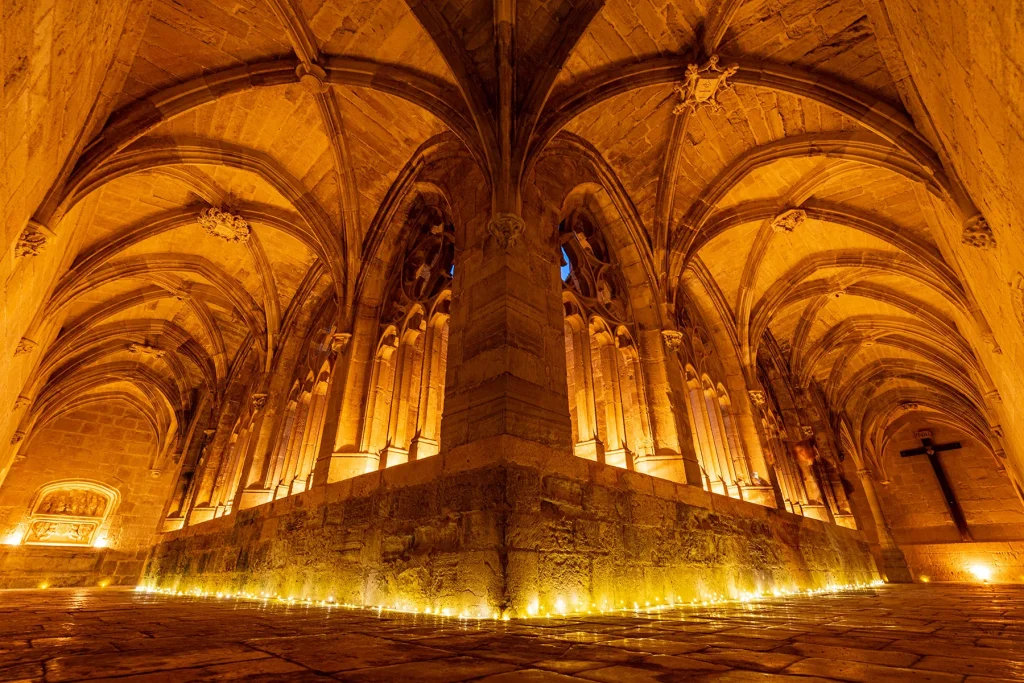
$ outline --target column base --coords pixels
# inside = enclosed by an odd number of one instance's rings
[[[393,446],[389,446],[381,451],[380,458],[382,462],[382,467],[386,468],[409,462],[409,451],[404,449]]]
[[[214,518],[216,510],[211,507],[204,507],[200,508],[193,508],[188,517],[188,522],[190,526],[196,524],[204,522]]]
[[[806,504],[802,506],[802,511],[803,515],[826,523],[831,522],[828,511],[824,505],[818,504]]]
[[[410,460],[419,460],[439,454],[439,442],[435,440],[423,437],[415,437],[410,444],[409,457]]]
[[[890,583],[913,583],[914,581],[906,560],[904,553],[898,548],[884,548],[881,550],[882,562],[881,572],[885,575],[886,582]]]
[[[274,500],[276,500],[287,497],[289,494],[289,486],[286,484],[280,484],[275,488],[274,495]]]
[[[240,510],[250,508],[273,501],[274,490],[268,489],[246,489],[242,491],[238,501],[238,507]]]
[[[161,533],[166,533],[179,530],[184,527],[185,519],[182,517],[168,517],[163,520],[161,529]]]
[[[630,470],[633,470],[632,454],[625,448],[610,450],[605,452],[605,463],[617,467]]]
[[[852,514],[842,513],[840,514],[835,514],[833,515],[836,525],[855,530],[858,529],[855,518]]]
[[[741,496],[745,501],[772,508],[776,507],[776,502],[774,490],[770,485],[763,485],[759,486],[751,485],[740,485]]]
[[[574,455],[590,460],[600,462],[605,462],[605,457],[604,444],[598,439],[589,440],[578,442],[574,444]]]
[[[667,454],[644,455],[636,458],[635,469],[639,472],[678,483],[689,484],[695,487],[703,489],[704,483],[699,464],[694,460],[686,459],[682,454],[671,453]]]
[[[333,483],[371,472],[379,469],[380,455],[376,453],[360,452],[334,452],[328,456],[320,458],[317,462],[314,471],[313,485],[318,486]]]

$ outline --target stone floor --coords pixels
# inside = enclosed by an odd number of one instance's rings
[[[500,622],[352,610],[152,595],[107,589],[0,592],[0,680],[66,681],[111,678],[121,681],[263,680],[428,681],[720,681],[759,682],[872,681],[966,682],[1024,681],[1024,586],[934,585],[896,586],[831,595],[776,598],[758,603],[684,609],[656,613]]]

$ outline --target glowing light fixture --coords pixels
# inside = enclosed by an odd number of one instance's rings
[[[22,541],[24,533],[21,528],[17,528],[10,532],[4,539],[3,543],[7,545],[20,545]]]
[[[989,566],[982,564],[973,564],[968,567],[968,569],[972,575],[973,574],[976,579],[983,582],[987,582],[991,580],[992,576],[992,571]]]
[[[93,542],[93,547],[98,548],[107,548],[109,541],[106,535],[99,535]]]

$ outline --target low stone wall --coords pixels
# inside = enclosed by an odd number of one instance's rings
[[[145,562],[146,552],[130,553],[119,552],[113,549],[81,548],[53,546],[0,546],[0,589],[21,588],[36,588],[42,585],[50,587],[90,587],[100,585],[120,585],[133,586],[137,584]]]
[[[277,595],[363,604],[442,609],[473,613],[552,611],[558,606],[614,605],[723,596],[775,588],[796,589],[877,580],[876,567],[859,532],[570,456],[538,464],[508,461],[477,466],[438,456],[344,481],[167,534],[150,555],[143,583],[158,587]]]
[[[991,581],[1001,583],[1024,583],[1024,541],[1008,542],[958,543],[908,545],[902,546],[907,563],[917,581],[925,577],[931,581],[979,581],[978,576],[971,570],[979,565],[991,571]]]

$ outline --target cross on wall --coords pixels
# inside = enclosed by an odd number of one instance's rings
[[[966,519],[953,491],[939,457],[939,453],[946,451],[956,450],[962,447],[960,442],[952,442],[944,444],[935,444],[932,439],[932,430],[921,430],[915,433],[916,437],[921,439],[922,443],[921,447],[899,451],[902,457],[911,457],[919,455],[927,455],[932,468],[940,487],[949,512],[964,542],[973,542],[973,538],[969,530]]]

